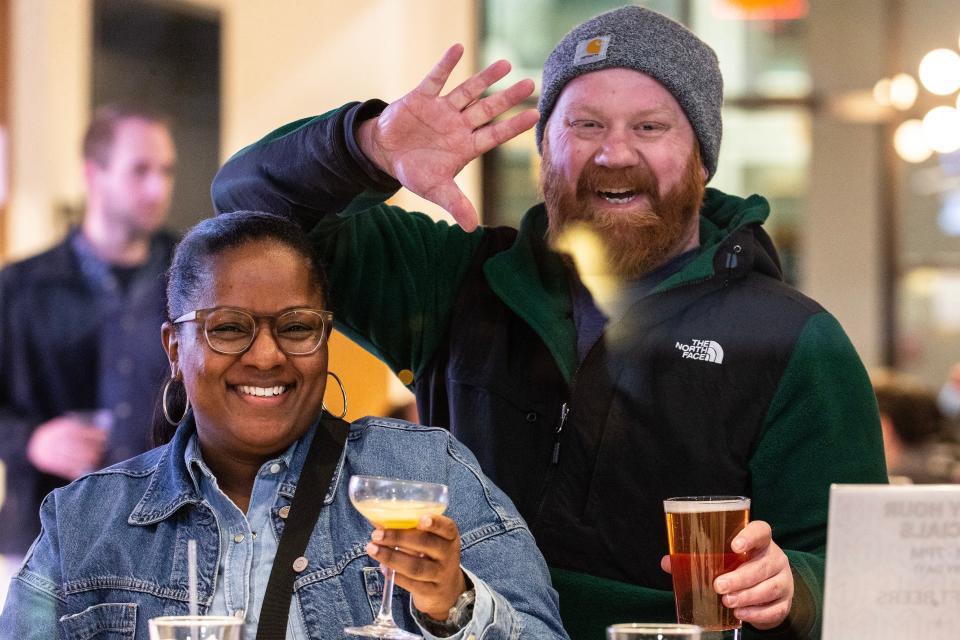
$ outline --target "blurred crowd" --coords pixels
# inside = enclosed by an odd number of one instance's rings
[[[939,394],[908,375],[887,370],[874,372],[872,379],[879,407],[888,473],[893,483],[949,483],[960,482],[960,441],[957,421],[959,408],[951,399],[960,396],[959,378],[954,374],[945,382]]]

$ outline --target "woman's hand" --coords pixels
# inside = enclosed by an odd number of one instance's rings
[[[396,570],[395,583],[411,593],[415,607],[421,612],[438,621],[445,621],[451,608],[466,589],[466,580],[460,565],[460,538],[458,528],[453,520],[444,516],[423,516],[416,529],[375,529],[366,548],[367,553],[385,567]]]
[[[507,88],[484,97],[483,92],[509,73],[511,66],[506,60],[497,61],[468,79],[445,95],[439,95],[464,52],[460,44],[450,47],[429,74],[409,93],[391,104],[376,118],[363,122],[357,131],[357,140],[365,155],[384,172],[394,177],[408,190],[441,206],[468,232],[477,227],[477,211],[454,181],[454,177],[472,160],[535,125],[539,118],[537,110],[529,109],[501,121],[494,120],[530,96],[535,88],[532,80],[522,80]]]
[[[714,590],[721,595],[723,604],[734,611],[736,617],[760,630],[772,629],[782,623],[790,612],[794,591],[794,582],[788,559],[783,551],[773,540],[770,525],[763,521],[752,521],[731,542],[731,549],[737,553],[747,553],[747,560],[735,570],[717,577],[714,582]],[[661,562],[662,569],[670,573],[670,558],[666,555]]]

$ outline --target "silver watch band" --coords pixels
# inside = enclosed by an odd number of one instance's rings
[[[447,619],[443,621],[438,621],[414,608],[414,613],[418,623],[431,634],[437,637],[450,637],[466,626],[472,618],[476,595],[476,591],[470,579],[465,575],[468,588],[458,598],[453,606],[449,609]]]

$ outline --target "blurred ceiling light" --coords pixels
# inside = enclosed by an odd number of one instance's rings
[[[875,96],[868,91],[852,91],[829,97],[828,106],[831,113],[845,121],[853,123],[870,124],[881,124],[889,121],[891,109],[889,103],[884,105],[877,101]]]
[[[875,102],[882,106],[886,107],[891,106],[891,80],[888,78],[883,78],[876,82],[873,89],[873,97]]]
[[[920,81],[927,90],[937,95],[947,95],[960,88],[960,56],[954,51],[947,49],[936,49],[927,53],[920,62],[919,69]]]
[[[902,111],[909,109],[913,106],[917,98],[919,89],[916,81],[911,75],[904,73],[896,74],[891,80],[890,85],[890,104],[895,108]]]
[[[960,111],[951,107],[941,106],[932,109],[924,116],[922,125],[923,135],[927,143],[931,148],[940,153],[950,153],[960,149]]]
[[[894,137],[894,146],[899,156],[907,162],[918,163],[925,161],[931,156],[933,151],[924,138],[921,120],[912,119],[904,122],[897,128]]]

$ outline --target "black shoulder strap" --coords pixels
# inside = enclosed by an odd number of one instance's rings
[[[256,640],[285,640],[294,580],[305,567],[294,568],[294,562],[304,554],[308,541],[317,521],[334,472],[342,453],[350,426],[344,421],[324,414],[316,430],[304,463],[271,571],[260,613]]]

